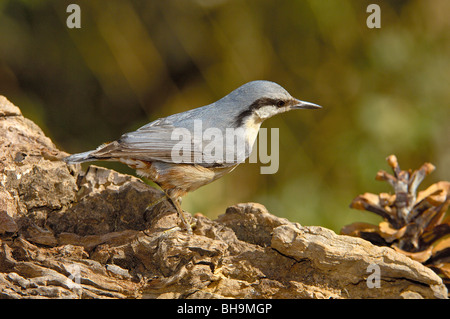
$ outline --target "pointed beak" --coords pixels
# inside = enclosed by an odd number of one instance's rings
[[[292,109],[320,109],[323,108],[319,105],[312,103],[299,100],[296,100],[297,103],[292,106]]]

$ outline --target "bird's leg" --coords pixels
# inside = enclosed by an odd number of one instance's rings
[[[167,199],[169,199],[168,195],[164,192],[164,195],[162,196],[158,199],[149,204],[146,208],[145,211],[153,209],[153,207],[154,207],[160,203],[164,200]]]
[[[185,215],[182,209],[180,204],[181,198],[175,198],[177,199],[172,198],[166,191],[166,196],[167,196],[169,200],[177,211],[178,215],[180,218],[186,230],[189,234],[192,234],[192,229],[191,224],[188,223]]]

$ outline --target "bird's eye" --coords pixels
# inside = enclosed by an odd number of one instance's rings
[[[277,107],[283,107],[285,104],[286,103],[282,100],[279,100],[277,103]]]

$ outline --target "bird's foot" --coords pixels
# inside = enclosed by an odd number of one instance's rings
[[[194,223],[183,225],[185,227],[175,226],[170,228],[163,231],[162,230],[162,235],[165,236],[172,233],[176,231],[180,231],[184,230],[188,232],[187,233],[191,235],[193,233],[192,230],[192,226],[193,228],[196,224],[196,222],[192,222]]]
[[[182,221],[184,228],[185,231],[187,231],[187,233],[191,235],[193,233],[192,231],[192,227],[196,225],[196,221],[195,221],[192,223],[188,223],[184,215],[184,210],[183,212],[183,216],[180,216],[180,218]]]

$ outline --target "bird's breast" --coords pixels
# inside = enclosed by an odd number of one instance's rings
[[[245,134],[246,142],[251,150],[252,146],[253,146],[258,134],[262,121],[254,115],[251,115],[244,123]]]

